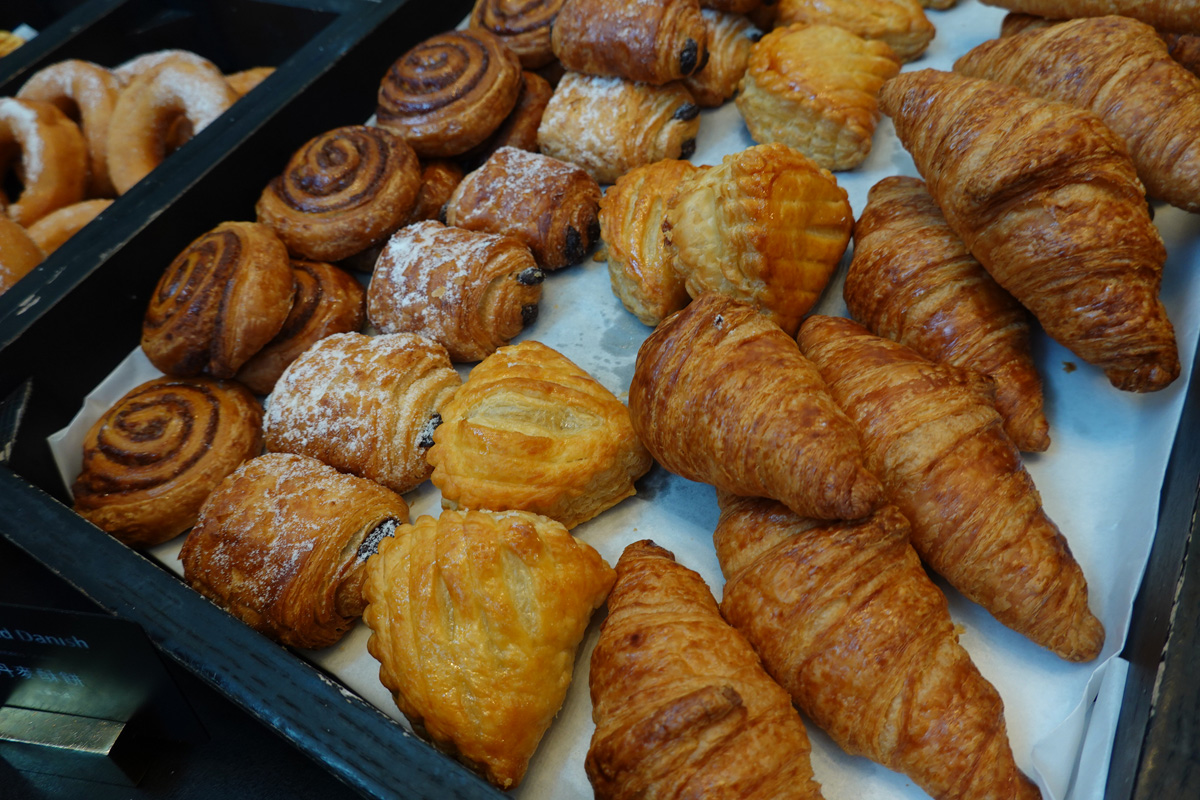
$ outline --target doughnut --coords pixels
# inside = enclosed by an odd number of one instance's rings
[[[58,209],[29,226],[27,233],[47,256],[56,250],[68,239],[89,223],[114,201],[106,197],[83,201]]]
[[[23,99],[50,102],[79,125],[87,144],[90,171],[88,195],[92,197],[111,197],[115,193],[108,173],[107,160],[107,139],[109,123],[122,85],[114,73],[104,67],[81,60],[68,60],[53,64],[35,73],[17,92],[16,97]]]
[[[0,213],[0,295],[10,288],[43,260],[44,254],[33,240],[22,227]]]
[[[141,74],[169,60],[177,60],[198,66],[217,67],[211,61],[191,51],[179,49],[166,49],[139,55],[123,63],[112,70],[124,86],[130,83]]]
[[[159,164],[171,150],[168,132],[176,119],[185,118],[190,125],[190,136],[198,133],[238,99],[238,95],[229,85],[221,72],[211,65],[192,63],[179,58],[165,60],[138,75],[120,93],[109,130],[108,145],[110,177],[118,193],[123,194]]]
[[[8,30],[0,30],[0,57],[7,56],[19,48],[25,43],[25,39],[18,35]]]
[[[22,226],[27,226],[56,209],[84,199],[87,177],[87,144],[77,125],[51,103],[13,98],[0,98],[0,180],[4,180],[11,168],[23,188],[14,202],[0,191],[0,202],[6,202],[8,216]]]
[[[244,96],[252,90],[260,83],[274,72],[275,67],[256,67],[226,75],[226,79],[229,84],[239,96]]]

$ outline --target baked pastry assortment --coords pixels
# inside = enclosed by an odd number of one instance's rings
[[[819,799],[822,793],[813,778],[808,735],[786,692],[767,675],[749,643],[722,618],[714,598],[701,576],[676,561],[673,554],[646,539],[627,545],[616,566],[616,583],[608,599],[608,612],[591,658],[589,679],[595,727],[586,759],[586,771],[598,799],[643,797],[772,798]]]
[[[797,23],[833,25],[847,29],[861,37],[885,42],[902,62],[909,62],[921,56],[934,38],[935,28],[923,11],[922,4],[916,0],[779,0],[776,26],[785,26]]]
[[[614,581],[614,571],[592,547],[573,537],[561,523],[525,512],[443,511],[437,519],[424,515],[380,544],[378,555],[369,560],[363,592],[367,605],[363,619],[371,629],[368,650],[380,663],[379,678],[414,728],[502,789],[520,784],[530,759],[562,703],[571,680],[575,655],[593,611],[602,605]]]
[[[0,189],[0,198],[10,219],[25,227],[59,208],[83,200],[87,182],[87,152],[86,141],[76,125],[51,102],[0,97],[0,179],[10,175],[19,176],[14,182],[5,181],[5,187],[15,182],[22,187],[17,197],[8,198]]]
[[[523,510],[547,516],[572,529],[635,493],[634,482],[648,471],[653,461],[632,426],[628,409],[612,393],[563,355],[536,341],[529,340],[500,349],[479,363],[442,410],[442,424],[433,431],[433,446],[425,456],[433,468],[432,481],[441,492],[443,507],[497,510]]]
[[[258,455],[262,448],[262,407],[252,394],[237,382],[207,379],[162,377],[137,386],[117,401],[90,428],[84,440],[82,470],[72,486],[75,511],[121,541],[136,548],[165,543],[195,524],[202,504],[219,483],[245,461]]]
[[[996,6],[1014,11],[1055,19],[1117,15],[1138,19],[1162,31],[1185,34],[1200,34],[1200,21],[1197,17],[1194,0],[1092,0],[980,0],[987,5]]]
[[[366,608],[362,591],[366,565],[382,541],[408,520],[408,506],[398,495],[373,482],[339,472],[311,458],[288,454],[266,454],[246,462],[221,483],[203,505],[198,523],[186,539],[179,555],[188,584],[242,621],[280,643],[299,648],[321,648],[337,643]]]

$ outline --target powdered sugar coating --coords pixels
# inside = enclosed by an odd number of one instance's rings
[[[27,103],[11,98],[0,98],[0,141],[10,137],[21,147],[21,168],[23,176],[23,182],[27,185],[35,183],[40,179],[44,168],[44,141],[40,135],[39,128],[40,118],[35,107]],[[10,133],[6,136],[2,128],[7,128]]]

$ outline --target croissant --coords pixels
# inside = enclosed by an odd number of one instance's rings
[[[553,24],[551,39],[554,53],[566,70],[595,75],[619,77],[632,81],[660,85],[690,76],[707,61],[707,31],[697,0],[661,0],[651,3],[640,0],[565,0]]]
[[[367,649],[380,663],[379,679],[392,693],[397,706],[421,733],[502,788],[513,788],[521,781],[531,756],[565,698],[577,649],[594,610],[603,604],[616,575],[592,547],[578,540],[555,521],[524,512],[444,511],[437,519],[424,515],[381,543],[378,554],[369,560],[363,592],[367,605],[363,618],[372,631]]]
[[[698,574],[676,562],[672,553],[645,539],[627,546],[616,566],[616,583],[608,599],[608,612],[592,655],[589,679],[595,725],[584,768],[597,796],[602,800],[660,797],[700,797],[732,800],[821,798],[820,789],[813,779],[808,735],[786,692],[767,676],[749,643],[724,621],[707,586]]]
[[[1152,27],[1133,19],[1115,16],[1078,19],[985,42],[958,59],[953,66],[959,74],[1011,84],[1039,97],[1056,100],[1093,111],[1124,140],[1147,192],[1191,212],[1200,211],[1200,79],[1171,58],[1167,47]]]
[[[1004,624],[1068,660],[1085,661],[1097,657],[1105,639],[1102,625],[1089,610],[1086,580],[1061,533],[1044,511],[1037,491],[991,402],[991,383],[974,373],[927,361],[900,344],[873,335],[849,319],[813,315],[801,326],[800,348],[816,364],[838,403],[860,427],[867,466],[882,480],[889,498],[911,520],[913,547],[930,566],[967,597],[983,606]]]
[[[713,539],[726,581],[720,611],[754,646],[765,666],[803,712],[850,754],[862,755],[910,777],[936,800],[1040,800],[1038,788],[1017,769],[1008,741],[1001,698],[959,644],[944,596],[929,579],[907,540],[908,524],[896,508],[886,506],[870,517],[856,521],[828,523],[798,517],[776,502],[718,495],[723,508]]]
[[[1119,15],[1138,19],[1162,31],[1182,33],[1200,33],[1200,23],[1195,0],[981,0],[984,4],[1005,8],[1010,10],[1054,19]]]
[[[882,87],[881,102],[951,227],[995,280],[1033,313],[1048,334],[1086,361],[1102,368],[1114,386],[1130,391],[1160,390],[1176,378],[1180,370],[1174,330],[1158,297],[1165,247],[1151,220],[1141,186],[1123,143],[1093,113],[1029,96],[1015,87],[931,70],[899,74]]]
[[[875,334],[900,342],[932,361],[942,361],[990,375],[996,383],[996,406],[1004,420],[1004,429],[1022,451],[1044,451],[1049,445],[1041,384],[1030,350],[1028,313],[986,273],[950,228],[920,179],[892,176],[877,183],[869,192],[867,204],[855,226],[854,256],[847,271],[843,294],[851,315]]]
[[[1169,54],[1174,60],[1200,78],[1200,34],[1159,34],[1167,45]]]
[[[831,519],[851,519],[867,515],[883,501],[882,486],[864,467],[856,427],[834,403],[814,365],[802,355],[793,339],[746,304],[717,294],[705,294],[660,324],[639,349],[629,395],[630,414],[636,431],[657,461],[672,472],[740,495],[774,497],[803,515]]]

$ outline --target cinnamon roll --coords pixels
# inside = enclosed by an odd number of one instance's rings
[[[537,151],[537,131],[554,89],[547,80],[536,73],[524,72],[523,77],[523,87],[514,109],[490,138],[464,156],[465,160],[475,164],[483,163],[492,153],[503,147],[514,147],[518,149],[533,152]]]
[[[440,217],[442,209],[464,176],[464,171],[456,162],[445,159],[431,159],[423,163],[421,171],[421,185],[414,208],[405,224],[428,220],[435,220]]]
[[[357,125],[336,128],[310,139],[292,156],[282,174],[271,181],[263,191],[256,206],[258,220],[270,227],[297,257],[323,261],[338,261],[366,249],[402,225],[414,208],[420,186],[420,166],[412,149],[398,134],[382,128]]]
[[[92,425],[84,440],[83,467],[72,488],[76,512],[128,545],[142,547],[163,543],[192,526],[205,499],[227,475],[262,450],[262,410],[257,400],[241,384],[207,379],[162,377],[142,384],[126,394]]]
[[[540,69],[555,60],[551,44],[551,27],[565,0],[476,0],[470,19],[470,27],[486,29],[497,35],[518,57],[524,69]]]
[[[18,176],[22,189],[17,198],[8,198],[0,186],[0,208],[7,204],[7,215],[21,226],[27,226],[55,210],[83,199],[87,180],[87,151],[86,142],[77,125],[50,102],[0,97],[0,183],[11,172]]]
[[[519,60],[495,34],[483,29],[467,29],[439,34],[415,46],[394,63],[381,81],[376,116],[378,124],[396,131],[423,157],[449,157],[461,154],[482,143],[495,131],[514,108],[522,87],[522,72]]]

